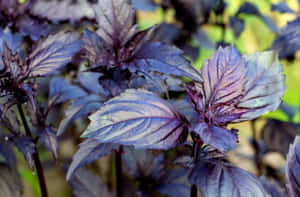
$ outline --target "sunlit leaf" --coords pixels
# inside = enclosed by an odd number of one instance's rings
[[[85,131],[82,136],[95,139],[102,143],[108,143],[106,142],[117,143],[127,145],[133,145],[138,148],[168,149],[182,143],[186,138],[186,124],[182,116],[168,103],[154,94],[144,90],[138,89],[139,90],[129,89],[117,97],[115,97],[104,104],[105,105],[95,113],[89,117],[91,123]]]
[[[30,54],[28,58],[29,64],[29,72],[31,77],[33,77],[49,75],[64,67],[68,63],[71,61],[74,54],[79,51],[80,47],[80,42],[78,33],[72,32],[65,32],[61,31],[61,32],[54,34],[50,35],[44,39],[40,40],[39,41],[32,52]]]

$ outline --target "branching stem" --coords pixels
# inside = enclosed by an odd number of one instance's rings
[[[48,197],[47,189],[45,179],[43,170],[39,156],[37,151],[36,144],[35,145],[35,152],[32,156],[34,161],[37,173],[42,197]],[[28,125],[23,111],[22,106],[21,104],[18,104],[17,107],[22,120],[25,131],[27,136],[31,137],[32,141],[33,141],[36,143],[31,133]]]

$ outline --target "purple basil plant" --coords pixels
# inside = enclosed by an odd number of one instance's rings
[[[23,155],[32,171],[36,170],[42,197],[51,196],[47,190],[44,172],[44,164],[39,155],[41,145],[50,152],[57,165],[64,163],[63,169],[66,174],[66,180],[72,188],[74,195],[82,197],[109,196],[125,197],[129,196],[214,197],[268,197],[300,196],[300,138],[294,136],[290,138],[286,146],[294,141],[287,151],[285,170],[286,187],[263,176],[259,178],[229,162],[227,153],[239,146],[239,132],[244,132],[234,128],[234,123],[254,120],[280,107],[284,108],[281,100],[286,88],[282,67],[276,53],[282,58],[298,51],[299,18],[290,23],[279,33],[276,24],[266,15],[262,14],[254,4],[247,2],[242,4],[235,14],[225,21],[227,3],[223,0],[199,1],[164,0],[160,1],[144,0],[90,0],[42,1],[28,0],[24,3],[0,0],[0,110],[0,154],[5,160],[9,169],[16,169],[16,157],[11,147],[15,146]],[[254,15],[264,22],[277,36],[272,47],[276,52],[270,51],[258,52],[248,55],[243,55],[232,45],[225,42],[225,35],[227,26],[233,30],[235,36],[239,37],[245,26],[243,15]],[[136,22],[137,17],[135,9],[154,10],[160,6],[164,15],[170,7],[174,12],[174,19],[177,25],[164,23],[141,30]],[[110,161],[113,171],[115,184],[104,182],[83,166],[113,153],[115,157]],[[59,138],[63,139],[68,136],[76,143],[80,142],[77,152],[70,158],[59,158]],[[214,13],[217,19],[213,25],[220,27],[223,33],[222,40],[218,43],[213,43],[203,31],[202,26],[211,23],[210,13]],[[198,58],[199,46],[217,50],[208,59],[204,61],[200,70],[195,69],[186,57]],[[283,3],[271,6],[274,11],[297,14]],[[254,140],[254,147],[259,158],[258,149],[263,150],[263,146]],[[80,118],[79,129],[71,127]],[[75,139],[78,129],[81,133],[80,139]],[[290,51],[282,50],[290,47]]]

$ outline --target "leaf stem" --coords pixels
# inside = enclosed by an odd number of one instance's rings
[[[17,107],[22,120],[25,131],[28,137],[29,136],[34,141],[35,145],[35,151],[32,156],[34,161],[37,173],[42,197],[48,197],[47,189],[45,179],[43,170],[39,156],[37,151],[36,144],[35,140],[34,140],[32,135],[31,133],[28,125],[22,108],[22,104],[17,104]]]
[[[255,162],[258,172],[259,175],[262,175],[263,167],[263,166],[260,156],[260,148],[256,138],[257,136],[257,132],[255,124],[256,120],[251,120],[252,137],[253,139],[253,146],[255,153]]]
[[[122,159],[121,155],[123,150],[123,148],[121,145],[120,148],[116,153],[116,159],[115,157],[116,161],[116,188],[117,192],[116,190],[117,197],[122,197],[123,195],[123,184],[122,167]]]

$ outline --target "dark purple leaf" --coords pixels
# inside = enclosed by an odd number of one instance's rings
[[[100,84],[99,82],[99,78],[104,75],[102,73],[92,72],[81,72],[80,74],[79,72],[78,79],[79,83],[86,89],[93,93],[93,94],[97,94],[106,95],[106,92]]]
[[[180,34],[180,29],[174,25],[172,24],[165,23],[163,22],[156,28],[153,36],[153,40],[164,42],[172,42],[178,38]]]
[[[3,158],[5,159],[5,162],[9,168],[13,168],[16,167],[16,157],[10,145],[7,143],[1,140],[0,143],[0,158]],[[3,159],[0,159],[1,160]]]
[[[157,189],[160,193],[171,196],[172,197],[177,197],[190,196],[190,185],[188,184],[187,175],[187,170],[182,168],[177,168],[179,169],[173,169],[166,171],[160,178],[160,182],[161,182]]]
[[[45,21],[39,20],[38,19],[27,16],[26,16],[19,18],[16,24],[21,34],[30,36],[31,39],[35,41],[39,39],[42,36],[47,36],[49,33],[54,31],[55,26],[50,24]]]
[[[137,26],[133,26],[134,20],[134,11],[131,5],[129,0],[99,0],[97,4],[93,6],[95,11],[96,19],[100,28],[97,30],[97,34],[102,38],[106,45],[112,48],[117,48],[122,46],[130,40],[137,31]]]
[[[33,155],[34,154],[36,150],[35,149],[35,145],[32,141],[30,137],[26,136],[14,136],[13,139],[13,141],[15,145],[18,149],[23,155],[29,166],[32,171],[34,170],[34,166]]]
[[[242,13],[249,14],[258,15],[258,16],[260,15],[260,11],[258,9],[254,4],[248,2],[244,2],[246,3],[243,3],[241,7],[239,9],[236,15],[238,15]]]
[[[236,145],[236,143],[238,140],[237,130],[233,129],[229,130],[225,128],[214,126],[207,125],[206,123],[198,123],[192,131],[193,131],[198,134],[203,141],[203,142],[212,146],[216,148],[223,153],[227,152],[229,150],[233,149]]]
[[[132,0],[132,4],[134,8],[138,10],[149,11],[154,11],[157,7],[157,5],[152,1],[154,0]]]
[[[49,75],[64,67],[68,63],[72,60],[73,55],[79,51],[81,42],[80,42],[78,33],[72,32],[65,32],[61,31],[61,32],[54,34],[50,35],[44,39],[39,40],[33,51],[31,53],[28,58],[29,64],[29,72],[31,77],[35,77]]]
[[[58,149],[58,139],[56,133],[52,128],[48,127],[46,128],[40,132],[39,131],[38,137],[39,135],[39,140],[44,146],[47,150],[51,152],[54,158],[57,159],[58,155],[57,153]]]
[[[235,36],[238,37],[239,37],[242,32],[243,32],[245,25],[244,21],[243,20],[236,17],[230,17],[229,22],[230,27],[233,29],[234,33]]]
[[[169,195],[175,197],[189,196],[189,189],[188,182],[186,178],[186,170],[181,168],[168,170],[165,170],[164,165],[164,154],[155,155],[151,151],[143,149],[136,150],[131,147],[124,147],[124,154],[122,154],[122,160],[124,163],[124,171],[132,176],[137,179],[142,180],[142,186],[139,187],[139,189],[144,195],[149,196],[149,190],[151,191],[156,190],[163,194]]]
[[[46,18],[51,21],[55,23],[68,20],[72,23],[76,22],[82,19],[83,18],[93,19],[94,17],[94,13],[92,7],[92,5],[87,1],[89,0],[62,0],[64,1],[58,0],[53,0],[49,1],[43,0],[37,0],[33,5],[30,10],[31,14],[44,18]]]
[[[24,13],[30,6],[32,4],[33,0],[28,0],[23,3],[19,3],[19,1],[17,0],[8,0],[10,1],[4,0],[0,0],[0,10],[4,15],[10,19],[14,19],[16,17],[21,15],[21,17]]]
[[[199,55],[199,47],[193,46],[190,44],[185,44],[182,46],[180,46],[180,48],[184,53],[184,55],[189,57],[193,60],[191,61],[196,61]],[[212,46],[213,45],[215,44],[213,43],[209,43],[209,40],[198,40],[199,44],[201,41],[203,45],[199,45],[202,46],[205,48],[208,48]],[[198,38],[200,39],[204,38],[202,37],[203,38]]]
[[[294,143],[290,146],[288,154],[286,159],[285,172],[286,179],[287,183],[287,187],[289,192],[289,196],[294,197],[300,196],[300,137],[298,136],[297,136],[294,141]]]
[[[196,110],[194,108],[191,102],[190,101],[190,97],[189,99],[186,95],[185,97],[179,100],[170,100],[170,103],[182,114],[186,117],[189,122],[193,125],[197,124],[199,122],[198,118],[198,114]]]
[[[162,194],[167,195],[173,197],[177,197],[190,196],[190,188],[188,186],[181,184],[171,183],[167,183],[165,184],[161,184],[158,188],[157,190]]]
[[[127,90],[119,96],[112,99],[105,103],[104,106],[95,113],[89,117],[91,123],[85,131],[82,137],[94,138],[103,143],[111,142],[126,145],[133,145],[138,148],[168,149],[177,145],[185,141],[187,135],[186,130],[186,124],[183,117],[168,103],[154,94],[142,89],[136,90],[132,89]]]
[[[278,152],[282,154],[284,156],[288,153],[289,147],[289,145],[293,142],[296,135],[300,135],[300,125],[298,124],[293,123],[289,122],[285,122],[278,120],[272,119],[268,119],[266,123],[263,128],[262,128],[260,137],[263,142],[264,147],[264,151],[269,152]]]
[[[272,49],[273,49],[279,53],[279,56],[280,58],[284,58],[290,55],[292,55],[297,51],[300,49],[299,39],[300,31],[300,17],[297,17],[295,20],[288,22],[286,26],[281,29],[278,36],[274,41],[272,45]]]
[[[103,157],[110,154],[114,151],[118,150],[120,146],[121,145],[109,143],[99,143],[97,140],[93,139],[87,139],[80,144],[79,145],[79,150],[74,154],[72,163],[69,167],[67,174],[67,180],[73,179],[72,178],[73,174],[77,172],[75,171],[80,168],[82,166],[86,164],[89,164],[96,160],[97,160],[101,157]]]
[[[75,196],[80,197],[99,197],[99,195],[102,197],[109,197],[113,196],[108,191],[105,185],[100,181],[99,177],[96,176],[88,170],[84,168],[79,168],[68,181],[72,188],[72,190]]]
[[[82,97],[87,96],[87,93],[79,87],[71,84],[69,81],[64,78],[60,77],[54,77],[56,78],[52,78],[50,82],[50,87],[49,100],[55,99],[55,103],[58,104],[67,101],[75,99]]]
[[[143,149],[139,149],[137,150],[131,147],[124,147],[124,154],[122,154],[122,160],[124,163],[124,171],[130,175],[137,178],[142,177],[147,177],[150,179],[154,180],[159,178],[162,173],[164,168],[163,164],[164,160],[164,155],[162,154],[156,156],[149,150]]]
[[[104,102],[103,98],[97,95],[88,95],[88,96],[81,98],[80,98],[76,100],[69,106],[65,112],[65,117],[60,123],[57,135],[61,135],[73,121],[79,118],[84,117],[89,114],[93,112],[94,112],[101,107],[103,102]]]
[[[83,53],[83,58],[86,58],[89,62],[89,63],[92,67],[103,66],[107,66],[107,64],[111,61],[113,61],[114,55],[113,57],[114,52],[110,49],[109,48],[104,46],[104,42],[101,37],[99,37],[97,33],[89,31],[90,30],[85,29],[83,33],[83,39],[82,48],[84,55]]]
[[[260,177],[260,181],[262,184],[264,188],[271,196],[272,197],[285,197],[287,196],[286,193],[285,189],[280,186],[277,181],[273,180],[269,180],[264,176],[262,177]]]
[[[205,196],[214,197],[226,197],[230,196],[235,197],[240,197],[244,196],[251,197],[265,197],[270,196],[264,189],[259,180],[254,177],[254,176],[243,170],[230,164],[219,161],[205,161],[205,160],[197,163],[189,175],[189,180],[191,184],[195,184],[199,189],[201,193]]]
[[[131,69],[137,69],[143,72],[156,71],[161,73],[173,75],[178,76],[184,76],[200,82],[202,81],[202,78],[197,70],[190,65],[189,61],[182,56],[183,52],[179,49],[175,47],[163,43],[155,42],[150,42],[152,43],[147,43],[142,46],[142,48],[133,55],[132,60],[127,63],[124,63],[124,66],[128,66],[130,70]]]
[[[278,4],[273,4],[271,5],[271,9],[272,11],[276,11],[282,13],[295,13],[295,11],[290,8],[286,3],[287,2],[282,1],[280,2],[276,3]]]

